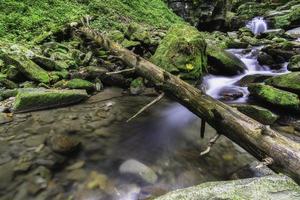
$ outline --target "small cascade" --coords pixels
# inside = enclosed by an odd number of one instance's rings
[[[204,77],[203,86],[205,89],[206,93],[216,99],[228,101],[224,99],[224,94],[229,93],[240,95],[240,97],[238,97],[234,100],[228,102],[243,103],[247,102],[249,93],[247,87],[239,86],[239,81],[246,76],[257,75],[275,76],[282,74],[287,73],[287,63],[284,64],[281,69],[277,70],[273,70],[266,66],[263,66],[258,63],[257,58],[258,52],[262,47],[255,47],[248,53],[244,53],[244,49],[232,49],[226,50],[237,56],[241,61],[245,63],[246,67],[247,67],[244,73],[234,76],[229,77],[216,75],[208,75]]]
[[[250,29],[253,33],[253,34],[258,35],[266,31],[268,28],[267,24],[263,17],[256,17],[251,20],[251,21],[247,23],[246,27]]]

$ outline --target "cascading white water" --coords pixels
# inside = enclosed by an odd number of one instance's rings
[[[203,84],[206,90],[206,93],[216,99],[223,99],[223,92],[229,91],[232,93],[238,93],[242,94],[242,97],[236,99],[231,101],[237,103],[243,103],[247,101],[249,93],[247,87],[243,87],[237,84],[240,80],[246,76],[250,75],[254,75],[256,74],[273,76],[282,74],[287,72],[287,64],[284,64],[280,70],[271,70],[269,67],[260,65],[257,60],[258,51],[262,48],[260,47],[255,47],[250,52],[245,54],[243,49],[233,49],[227,50],[232,53],[244,62],[247,67],[243,74],[238,75],[230,77],[213,75],[209,75],[204,78]]]
[[[251,21],[247,23],[246,27],[250,29],[253,33],[253,34],[258,35],[266,31],[268,28],[267,24],[263,17],[256,17],[251,20]]]

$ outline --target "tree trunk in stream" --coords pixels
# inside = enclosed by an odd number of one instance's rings
[[[163,90],[166,94],[170,95],[195,114],[204,120],[217,130],[217,132],[224,135],[245,149],[254,156],[260,160],[266,159],[274,161],[268,166],[275,171],[287,174],[299,183],[300,181],[300,144],[293,141],[279,134],[279,133],[239,112],[235,109],[219,101],[214,99],[177,77],[167,72],[150,62],[128,50],[123,48],[118,44],[110,40],[103,35],[95,32],[91,29],[87,27],[81,27],[79,30],[84,36],[92,40],[124,61],[128,66],[135,67],[137,73],[152,82],[159,89]]]

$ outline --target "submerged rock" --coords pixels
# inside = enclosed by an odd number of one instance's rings
[[[290,60],[288,66],[288,70],[293,71],[300,71],[300,55],[295,55],[297,56],[293,56]]]
[[[130,89],[130,93],[134,95],[137,95],[142,93],[145,89],[144,82],[143,84],[143,80],[142,78],[138,78],[136,79],[131,82]]]
[[[35,81],[43,83],[48,83],[50,82],[50,78],[47,72],[32,61],[28,58],[26,56],[14,54],[15,55],[11,55],[4,53],[0,53],[0,58],[4,60],[7,65],[13,65],[22,73],[29,79]]]
[[[244,114],[262,123],[263,124],[270,125],[274,123],[279,117],[279,116],[273,113],[269,110],[265,108],[259,106],[251,105],[236,105],[237,109]]]
[[[155,172],[150,168],[144,164],[138,161],[133,159],[130,159],[121,164],[120,168],[119,166],[119,171],[121,174],[128,175],[133,175],[139,178],[148,183],[154,184],[157,180],[158,178]]]
[[[59,134],[53,134],[52,136],[51,134],[47,142],[47,143],[51,148],[54,152],[66,154],[64,153],[70,153],[74,151],[79,147],[80,143],[78,140],[73,137],[67,135]]]
[[[241,179],[242,180],[226,181],[205,183],[200,185],[174,191],[155,199],[156,200],[189,200],[212,199],[225,199],[229,200],[242,199],[267,199],[271,200],[284,199],[288,200],[291,199],[298,199],[300,196],[300,188],[294,181],[287,177],[282,175],[273,175],[259,178]]]
[[[262,166],[262,163],[258,161],[254,161],[250,163],[249,163],[233,173],[230,177],[230,178],[235,179],[241,179],[257,177],[262,177],[270,175],[276,175],[276,173],[266,166]]]
[[[170,29],[165,37],[162,41],[151,60],[157,65],[166,70],[172,73],[179,74],[182,78],[189,79],[196,79],[200,77],[205,69],[207,64],[206,49],[206,43],[201,34],[197,29],[189,25],[177,24],[170,28]]]
[[[21,90],[19,91],[14,104],[13,109],[16,112],[26,112],[44,109],[59,107],[77,103],[87,98],[88,97],[87,93],[83,90],[52,90],[34,89],[32,90]]]
[[[244,71],[246,68],[245,64],[237,57],[233,54],[222,49],[220,49],[214,46],[209,45],[207,49],[208,61],[209,67],[210,65],[209,71],[211,71],[211,73],[217,74],[236,75]]]
[[[300,102],[298,95],[297,95],[293,93],[281,90],[268,85],[260,84],[253,84],[248,87],[251,95],[267,103],[284,108],[290,109],[298,111]]]
[[[285,74],[273,77],[266,80],[266,84],[274,86],[274,87],[293,92],[300,94],[300,72],[294,72],[286,74]]]

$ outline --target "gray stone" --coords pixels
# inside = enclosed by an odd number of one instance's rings
[[[300,27],[296,28],[295,28],[287,31],[286,34],[296,39],[299,38],[300,38]]]
[[[196,186],[184,189],[174,191],[155,199],[156,200],[190,200],[223,199],[229,200],[244,199],[254,199],[279,200],[283,200],[300,199],[300,188],[294,181],[287,177],[282,175],[273,175],[260,178],[254,178],[238,180],[231,181],[215,182],[206,183]]]

